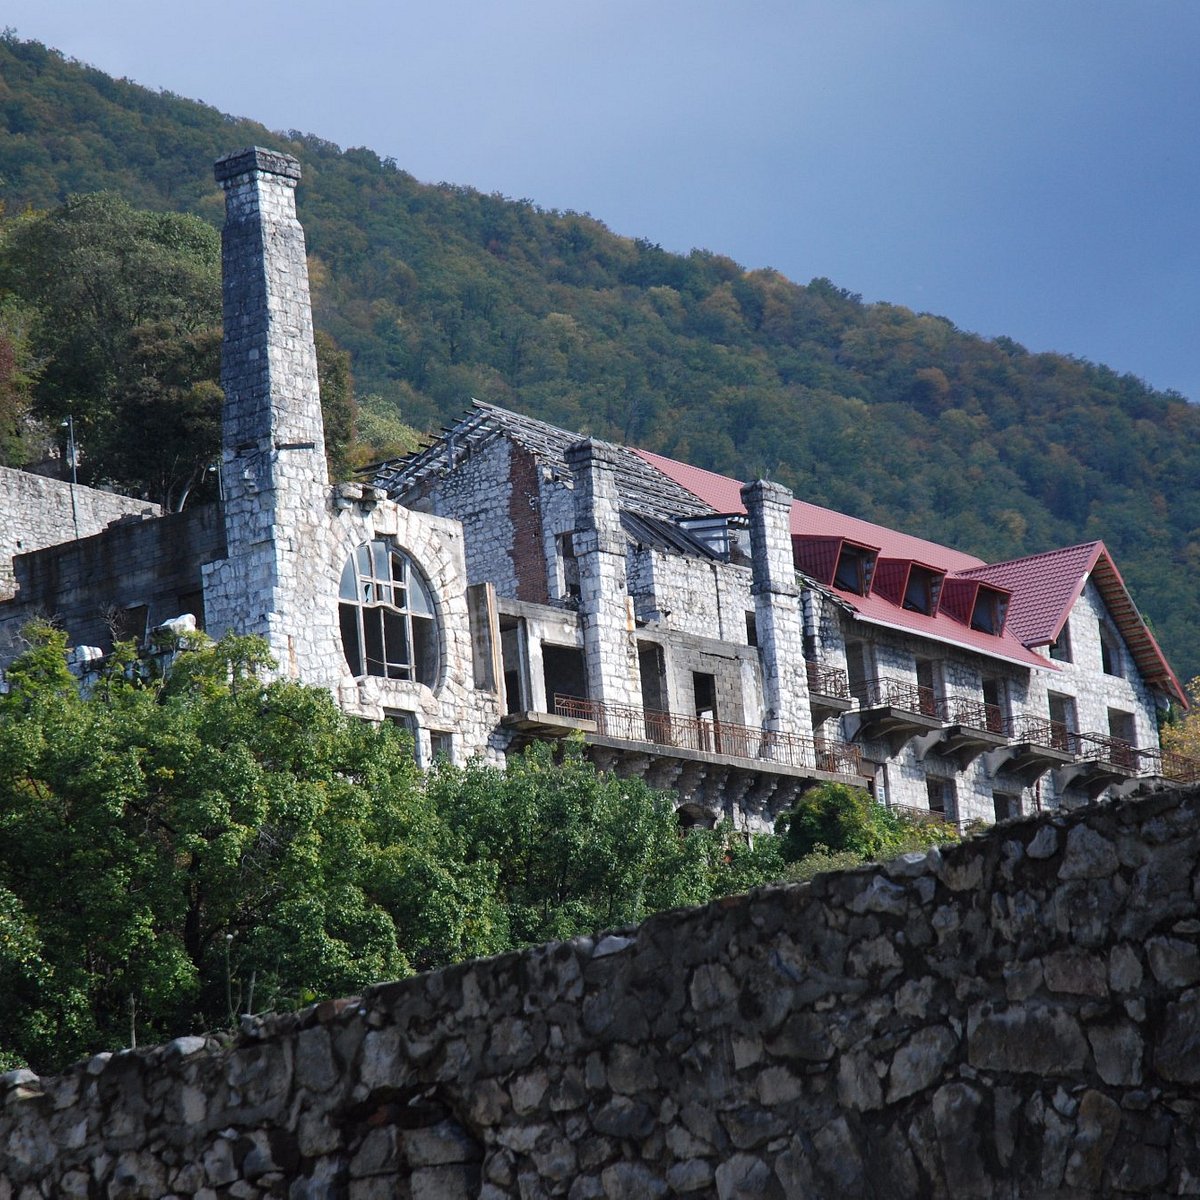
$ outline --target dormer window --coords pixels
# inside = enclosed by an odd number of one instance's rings
[[[866,595],[870,589],[876,558],[876,553],[872,550],[843,541],[838,558],[833,581],[834,587],[860,595]]]
[[[909,572],[904,595],[902,607],[907,610],[930,615],[936,612],[943,575],[914,563]]]
[[[1003,630],[1007,609],[1008,595],[984,586],[980,586],[975,599],[970,622],[971,629],[998,636]]]

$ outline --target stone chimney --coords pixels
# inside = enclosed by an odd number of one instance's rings
[[[588,439],[569,448],[564,456],[573,476],[575,529],[573,537],[580,582],[580,610],[589,698],[603,702],[641,707],[642,701],[632,606],[627,587],[626,564],[626,541],[620,525],[619,496],[614,472],[619,460],[617,448]]]
[[[803,654],[803,633],[790,530],[792,493],[780,484],[759,480],[742,487],[741,496],[749,516],[756,631],[763,674],[765,728],[791,735],[810,736],[812,732],[806,666]]]
[[[299,163],[290,156],[255,147],[226,156],[215,164],[215,177],[225,191],[226,219],[222,235],[223,307],[222,383],[225,395],[222,426],[221,484],[228,557],[205,571],[206,626],[216,637],[226,630],[265,635],[284,675],[302,675],[311,682],[332,682],[342,670],[335,640],[336,596],[323,572],[329,493],[303,231],[296,217],[294,190],[300,177]]]

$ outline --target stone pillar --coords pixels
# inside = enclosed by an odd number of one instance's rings
[[[756,629],[763,674],[765,728],[786,734],[812,736],[812,727],[803,644],[803,633],[790,530],[791,492],[780,484],[759,480],[742,487],[741,496],[749,516]]]
[[[617,449],[588,439],[569,448],[565,457],[574,479],[574,544],[580,579],[580,610],[589,698],[603,702],[641,707],[642,703],[632,604],[626,585],[626,541],[619,520],[619,498],[615,476]]]
[[[223,307],[222,383],[225,395],[222,425],[221,482],[228,557],[205,570],[206,624],[215,637],[227,630],[266,636],[282,673],[332,685],[343,669],[336,641],[336,582],[330,587],[327,548],[331,499],[326,465],[303,231],[296,217],[294,191],[301,172],[294,157],[254,147],[217,160],[214,175],[225,191],[226,219],[222,235]]]

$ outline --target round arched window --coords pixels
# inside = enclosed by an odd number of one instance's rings
[[[416,566],[405,554],[380,539],[358,546],[343,570],[339,594],[340,626],[344,653],[352,674],[357,677],[374,676],[434,685],[438,671],[438,643],[436,618],[431,592]]]

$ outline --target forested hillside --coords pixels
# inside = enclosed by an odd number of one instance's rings
[[[444,184],[427,186],[366,149],[344,150],[316,137],[275,134],[206,106],[123,83],[11,35],[0,43],[0,190],[8,212],[59,205],[70,193],[112,189],[140,208],[192,212],[218,225],[223,203],[210,175],[213,158],[249,143],[265,143],[297,155],[306,173],[297,199],[310,247],[318,325],[351,353],[358,394],[375,394],[417,427],[432,428],[477,396],[583,431],[640,445],[743,477],[766,473],[807,498],[997,559],[1102,536],[1178,669],[1200,674],[1200,412],[1181,397],[1067,355],[1030,353],[1007,339],[986,340],[957,330],[949,320],[887,304],[867,304],[824,279],[799,286],[771,271],[749,271],[707,250],[682,256],[611,234],[599,221]]]

